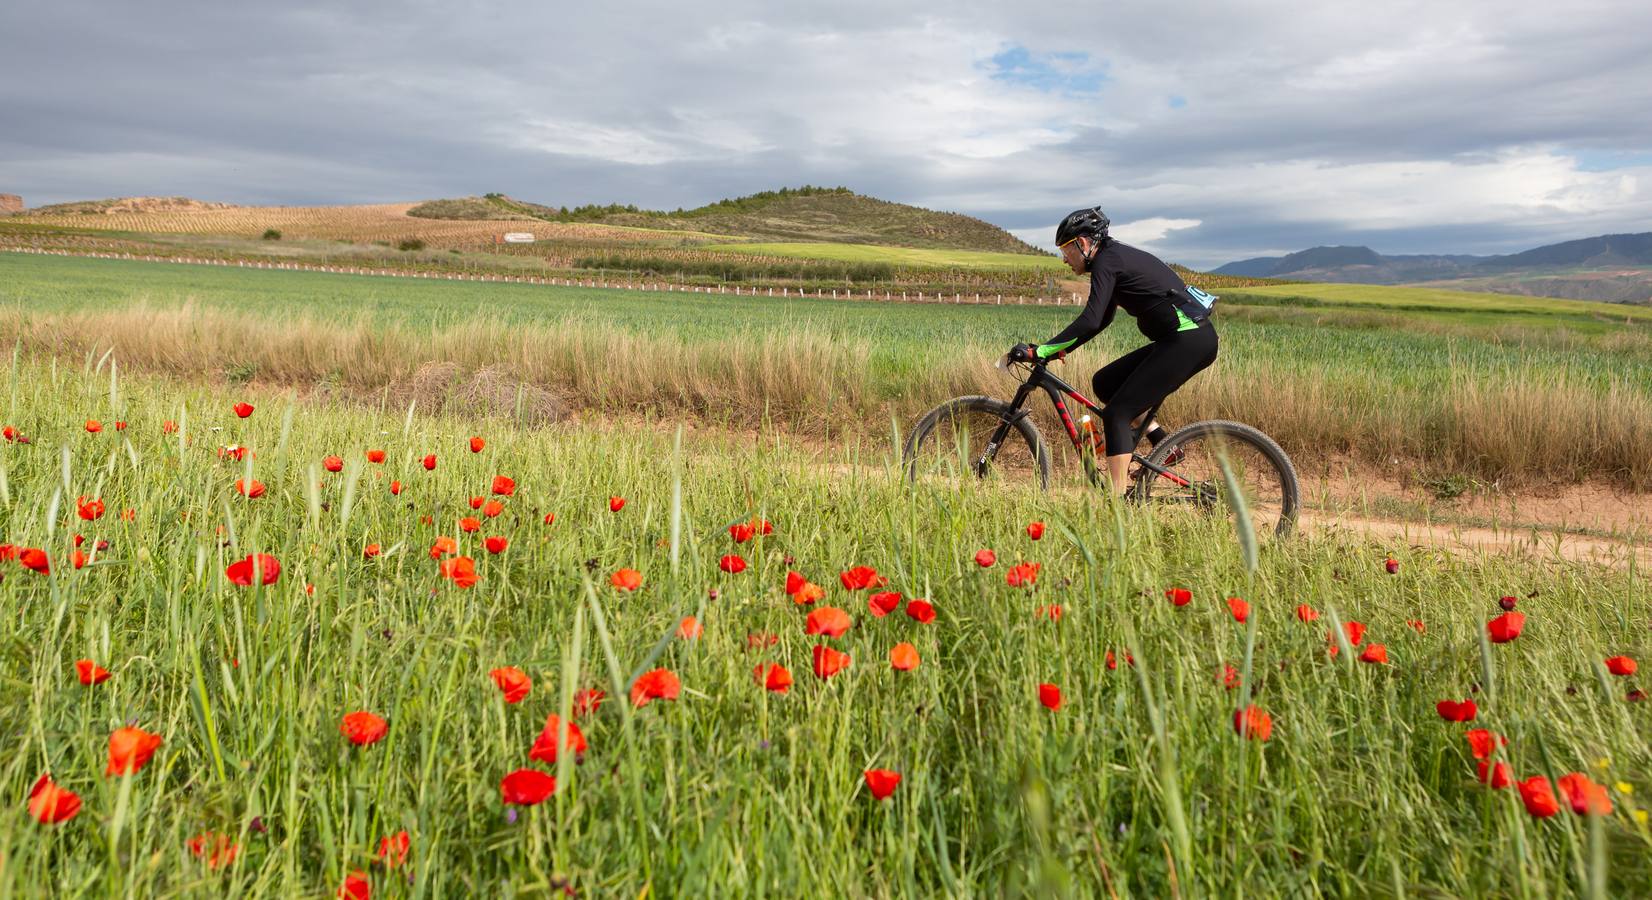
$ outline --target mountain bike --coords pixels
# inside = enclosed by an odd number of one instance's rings
[[[1036,391],[1046,392],[1092,484],[1104,483],[1105,443],[1090,418],[1101,414],[1101,408],[1047,369],[1051,360],[1004,356],[996,366],[1017,376],[1021,382],[1010,402],[983,395],[958,397],[940,404],[918,420],[905,447],[905,477],[914,481],[931,476],[954,477],[967,473],[981,480],[1036,483],[1041,488],[1049,487],[1050,451],[1026,407]],[[1288,456],[1273,439],[1251,425],[1225,420],[1199,421],[1174,431],[1144,456],[1133,449],[1128,499],[1230,514],[1235,505],[1225,488],[1220,460],[1225,459],[1257,534],[1288,535],[1294,530],[1300,499],[1297,475]],[[1133,430],[1133,447],[1138,447],[1160,406],[1154,405]],[[1083,408],[1082,432],[1068,408],[1068,398]]]

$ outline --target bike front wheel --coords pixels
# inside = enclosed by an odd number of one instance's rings
[[[1178,505],[1232,515],[1242,506],[1257,536],[1286,536],[1293,532],[1300,503],[1298,479],[1292,463],[1276,442],[1254,427],[1231,421],[1208,421],[1191,424],[1167,436],[1147,457],[1147,463],[1136,474],[1134,493],[1142,500],[1169,505]],[[1238,503],[1225,491],[1221,463],[1224,458],[1239,490]]]
[[[1049,473],[1049,454],[1034,423],[1024,410],[1016,411],[1006,402],[987,396],[966,396],[947,401],[924,415],[914,428],[905,450],[905,466],[907,479],[970,479],[1032,484],[1047,488]]]

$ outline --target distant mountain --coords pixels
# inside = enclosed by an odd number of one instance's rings
[[[1213,270],[1213,274],[1329,282],[1381,284],[1425,284],[1504,293],[1641,303],[1652,302],[1652,232],[1647,233],[1606,235],[1543,246],[1516,254],[1492,256],[1452,255],[1382,255],[1364,246],[1317,247],[1280,257],[1262,257],[1232,262]]]

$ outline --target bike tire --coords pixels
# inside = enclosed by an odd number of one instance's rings
[[[1026,446],[1032,474],[1041,490],[1048,487],[1050,465],[1048,451],[1036,426],[1025,410],[1015,412],[1008,403],[992,397],[976,395],[955,398],[941,404],[928,412],[918,420],[906,445],[904,465],[908,481],[916,481],[927,449],[931,454],[938,453],[936,434],[947,426],[967,417],[1011,423],[1011,434],[1005,437],[1006,444],[1018,437]],[[977,470],[975,476],[984,480],[991,472]]]
[[[1181,467],[1189,465],[1186,459],[1174,465],[1166,465],[1166,461],[1173,452],[1201,441],[1226,442],[1252,450],[1270,466],[1277,481],[1278,498],[1270,496],[1259,498],[1267,504],[1267,516],[1276,520],[1272,525],[1273,533],[1280,538],[1293,534],[1300,509],[1300,490],[1298,476],[1288,456],[1276,442],[1260,430],[1242,423],[1224,420],[1207,420],[1188,425],[1167,436],[1147,457],[1148,462],[1179,474]],[[1143,501],[1150,501],[1157,486],[1162,497],[1166,492],[1159,484],[1163,478],[1144,466],[1137,475],[1134,493]]]

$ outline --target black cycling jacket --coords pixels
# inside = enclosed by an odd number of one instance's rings
[[[1085,307],[1072,323],[1037,349],[1037,356],[1044,358],[1081,346],[1110,325],[1119,307],[1134,317],[1142,334],[1152,340],[1161,340],[1181,330],[1190,330],[1208,316],[1208,311],[1188,294],[1185,282],[1167,265],[1152,254],[1105,237],[1091,261],[1091,290]]]

